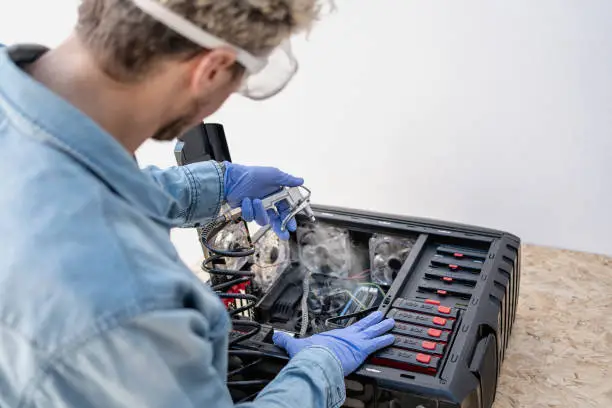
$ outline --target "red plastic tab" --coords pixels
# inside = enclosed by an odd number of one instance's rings
[[[422,347],[425,349],[430,350],[435,350],[437,345],[436,343],[427,341],[423,341],[422,343]]]
[[[437,290],[437,294],[440,295],[445,296],[443,295],[447,295],[447,291],[445,290]]]
[[[431,299],[426,299],[425,302],[427,304],[436,305],[440,305],[440,301]]]
[[[452,255],[457,258],[462,258],[464,255],[461,253],[460,253],[457,252]]]
[[[431,356],[425,354],[419,353],[418,355],[417,353],[416,360],[419,362],[425,364],[429,364],[431,361]]]
[[[443,277],[442,280],[449,283],[453,282],[454,279],[451,277]]]
[[[433,321],[434,324],[442,326],[446,325],[447,319],[439,317],[434,317],[432,321]]]
[[[459,268],[459,266],[454,264],[450,264],[448,265],[451,270],[455,270]]]
[[[451,308],[449,307],[443,306],[439,306],[438,309],[439,312],[445,314],[450,314],[451,312]]]
[[[428,333],[429,336],[438,338],[441,337],[442,333],[442,331],[437,329],[429,329],[427,333]]]

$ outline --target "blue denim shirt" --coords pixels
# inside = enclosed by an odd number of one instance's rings
[[[28,76],[17,64],[35,61],[45,50],[39,46],[0,48],[0,239],[0,407],[127,407],[132,408],[233,407],[226,384],[229,317],[220,299],[181,262],[169,237],[170,228],[203,221],[217,213],[223,198],[223,176],[217,163],[208,162],[162,170],[153,167],[143,170],[120,144],[81,112]],[[253,402],[240,405],[244,407],[336,407],[344,403],[344,382],[341,367],[335,356],[325,348],[314,347],[300,352]]]

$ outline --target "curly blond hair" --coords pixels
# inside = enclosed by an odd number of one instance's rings
[[[150,71],[156,61],[162,58],[189,58],[202,51],[201,47],[186,39],[144,13],[129,0],[81,0],[76,31],[79,38],[92,53],[103,70],[112,77],[121,80],[133,80],[141,77]],[[214,35],[255,55],[265,53],[277,46],[285,39],[298,32],[309,29],[319,15],[320,5],[317,0],[158,0],[167,7]]]

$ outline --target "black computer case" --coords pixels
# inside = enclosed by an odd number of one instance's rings
[[[411,239],[411,249],[385,291],[368,299],[371,305],[396,321],[394,345],[375,354],[356,372],[346,379],[347,393],[346,407],[490,408],[494,402],[500,369],[508,345],[516,313],[520,280],[520,239],[503,231],[447,222],[329,206],[312,205],[318,223],[348,231],[352,244],[365,246],[373,234]],[[301,294],[286,277],[295,272],[289,267],[268,291],[261,293],[253,314],[247,317],[260,325],[256,334],[232,345],[232,350],[257,352],[257,362],[233,352],[229,366],[252,365],[227,382],[236,402],[254,398],[265,382],[273,378],[287,362],[286,354],[271,343],[273,330],[298,331],[299,299]],[[176,149],[177,162],[182,165],[201,160],[231,160],[222,125],[202,124],[181,138]],[[246,337],[238,326],[232,334],[233,338]],[[298,216],[300,228],[311,223],[304,217]],[[296,237],[292,234],[292,245],[296,246]]]

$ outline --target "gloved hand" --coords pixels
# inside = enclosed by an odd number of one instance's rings
[[[241,205],[243,219],[248,222],[255,220],[259,225],[264,226],[271,223],[273,229],[280,238],[285,240],[289,239],[289,231],[296,231],[297,225],[293,218],[287,225],[287,231],[281,231],[281,222],[291,211],[287,202],[277,203],[278,214],[272,210],[265,211],[261,198],[277,191],[283,186],[296,187],[303,184],[303,179],[292,176],[272,167],[244,166],[228,162],[224,162],[225,167],[224,186],[225,199],[233,209]]]
[[[394,341],[394,336],[389,334],[383,335],[393,328],[395,323],[393,319],[383,319],[383,314],[377,311],[348,327],[317,334],[307,338],[297,339],[283,332],[275,332],[273,336],[274,344],[286,350],[290,357],[307,347],[315,345],[325,347],[339,358],[345,376],[353,372],[365,361],[368,356],[378,350],[391,345]]]

